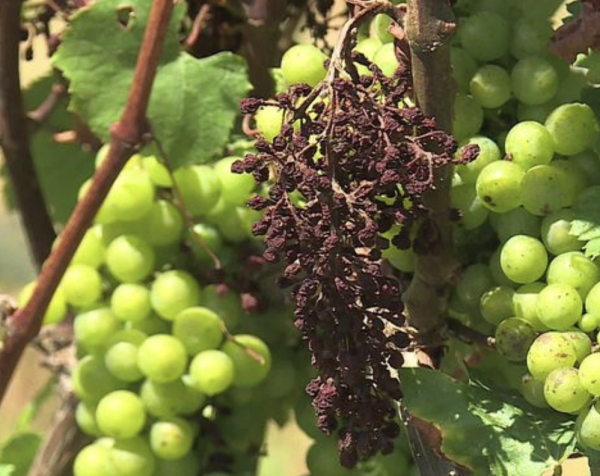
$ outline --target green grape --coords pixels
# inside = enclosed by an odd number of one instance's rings
[[[106,250],[102,238],[102,227],[98,225],[95,225],[86,232],[83,239],[78,247],[76,252],[70,264],[80,264],[90,266],[94,268],[99,268],[104,263]]]
[[[556,369],[573,367],[577,361],[577,356],[572,344],[562,333],[549,331],[538,336],[531,346],[527,356],[527,366],[530,373],[537,381],[544,381],[549,373]]]
[[[153,184],[157,187],[166,188],[171,188],[173,185],[173,181],[170,173],[168,169],[155,155],[143,157],[141,163],[144,170],[145,170]]]
[[[129,283],[139,282],[147,278],[151,273],[154,268],[155,258],[154,252],[148,243],[141,237],[134,235],[123,235],[114,239],[107,248],[106,257],[106,264],[109,271],[115,278],[122,282]]]
[[[55,291],[44,315],[42,323],[44,325],[50,325],[62,322],[66,316],[68,311],[67,304],[62,288],[58,287]],[[31,297],[32,296],[36,286],[36,282],[32,282],[23,287],[19,294],[17,301],[19,307],[24,307]]]
[[[90,306],[99,301],[102,296],[102,279],[97,270],[87,265],[73,264],[68,267],[64,275],[60,284],[65,301],[72,306],[80,308]]]
[[[489,265],[488,264],[494,283],[500,286],[504,286],[513,288],[518,285],[512,281],[507,277],[502,269],[500,261],[500,253],[498,249],[490,256]]]
[[[306,464],[312,475],[347,476],[348,470],[340,465],[338,455],[337,442],[335,438],[330,437],[328,438],[321,438],[312,444],[307,453],[306,458]]]
[[[201,472],[201,467],[199,459],[195,452],[189,452],[181,458],[174,460],[157,459],[155,470],[152,476],[171,476],[175,475],[180,476],[198,476]],[[230,475],[223,473],[209,473],[211,474],[206,476],[217,476],[221,475],[226,476]]]
[[[521,194],[522,190],[521,184],[525,174],[522,168],[512,162],[506,161],[498,161],[485,166],[481,171],[477,179],[476,186],[477,194],[481,201],[491,210],[498,213],[504,213],[516,208],[522,204]]]
[[[483,110],[474,98],[466,94],[458,93],[455,97],[454,108],[453,135],[458,140],[463,140],[476,135],[482,127],[484,118]]]
[[[583,102],[582,99],[583,92],[586,87],[586,78],[585,69],[570,65],[568,67],[562,76],[558,91],[552,102],[555,107],[558,105],[570,103]],[[546,57],[547,61],[552,61],[552,56]],[[561,61],[561,67],[563,67],[567,62]],[[557,69],[556,62],[553,66]]]
[[[216,228],[207,224],[199,223],[194,225],[190,233],[188,241],[190,242],[194,255],[202,262],[210,263],[212,259],[210,253],[218,256],[223,248],[223,244],[221,236]]]
[[[145,438],[139,437],[133,437],[133,438],[117,440],[108,452],[108,457],[106,461],[108,476],[152,476],[155,466],[155,459],[149,446]]]
[[[281,62],[281,69],[285,82],[290,86],[296,84],[303,83],[313,87],[325,78],[327,72],[323,64],[327,60],[327,56],[315,46],[308,44],[298,44],[288,49],[283,55]]]
[[[583,332],[576,330],[572,330],[563,333],[566,338],[570,341],[574,348],[577,356],[577,363],[581,363],[591,352],[592,344],[591,340],[588,335]]]
[[[573,193],[569,178],[565,171],[551,163],[552,164],[534,166],[525,173],[521,183],[521,195],[524,208],[532,214],[542,216],[551,214],[562,208],[571,206],[575,201],[575,197]]]
[[[578,327],[584,332],[589,333],[593,332],[600,327],[600,317],[594,314],[588,313],[584,313],[580,319],[578,323]]]
[[[499,240],[503,243],[512,237],[518,235],[526,235],[534,238],[538,238],[540,234],[540,218],[527,212],[523,207],[519,207],[504,213],[490,215],[490,222],[497,234]]]
[[[109,223],[119,221],[134,221],[140,218],[148,212],[153,204],[155,192],[154,186],[148,174],[142,169],[126,168],[119,175],[112,187],[101,207],[95,220],[100,223]]]
[[[588,293],[585,298],[585,308],[587,312],[595,316],[600,316],[600,283],[595,283]]]
[[[140,370],[138,364],[139,345],[129,342],[124,341],[113,344],[106,352],[104,358],[106,367],[110,373],[118,379],[125,382],[136,382],[142,380],[144,376]]]
[[[138,322],[148,318],[152,311],[150,301],[150,292],[146,286],[134,283],[124,283],[117,286],[113,292],[110,303],[112,311],[117,318],[123,321],[127,321]]]
[[[220,181],[215,170],[211,167],[204,165],[194,165],[179,168],[173,173],[174,180],[186,210],[194,217],[207,215],[217,204],[221,194]]]
[[[271,367],[271,354],[267,345],[261,339],[252,335],[242,334],[240,335],[235,335],[232,340],[228,340],[223,344],[222,349],[233,361],[235,370],[235,377],[233,385],[237,387],[247,388],[255,386],[266,378]]]
[[[515,235],[507,240],[502,247],[500,253],[500,262],[502,269],[508,278],[517,283],[522,284],[532,283],[544,275],[548,261],[547,252],[542,242],[535,238],[524,235]]]
[[[558,91],[559,87],[559,78],[557,73],[549,62],[540,57],[535,57],[531,56],[519,60],[513,68],[510,75],[512,89],[517,99],[523,103],[530,105],[540,105],[545,103],[552,99]]]
[[[178,313],[173,322],[173,327],[172,334],[183,343],[188,353],[193,356],[205,350],[216,349],[221,345],[224,337],[224,325],[222,321],[216,313],[209,309],[204,307],[190,307]]]
[[[519,122],[523,122],[534,121],[542,125],[544,124],[546,119],[553,109],[552,103],[547,103],[540,105],[530,105],[519,102],[517,105],[517,111],[516,115]]]
[[[600,353],[594,353],[585,357],[581,363],[579,370],[579,376],[581,383],[586,390],[595,397],[600,396]]]
[[[74,476],[109,476],[106,465],[110,448],[104,446],[96,443],[93,443],[86,446],[79,451],[73,463],[73,472]]]
[[[528,350],[536,337],[536,332],[530,324],[526,321],[517,317],[513,317],[504,320],[498,326],[495,333],[496,345],[497,350],[509,360],[518,362],[526,360]]]
[[[378,38],[370,37],[359,41],[354,49],[355,52],[360,53],[367,59],[371,62],[373,62],[375,57],[376,52],[382,47],[382,42]],[[360,64],[356,64],[357,70],[360,75],[371,75],[371,72],[368,67]]]
[[[240,295],[231,290],[225,286],[209,285],[202,290],[202,299],[203,306],[215,312],[222,320],[228,330],[235,329],[243,318],[245,314],[241,304]]]
[[[233,383],[235,375],[234,362],[225,352],[218,350],[206,350],[197,354],[191,362],[189,371],[191,376],[191,381],[197,390],[206,395],[213,396],[221,393],[228,389]]]
[[[253,221],[259,217],[258,213],[248,208],[236,206],[228,206],[218,218],[216,225],[222,236],[226,240],[233,243],[239,243],[247,240],[252,237],[251,229]]]
[[[268,418],[266,414],[267,408],[264,401],[245,406],[243,412],[233,412],[232,414],[224,416],[217,423],[219,432],[232,450],[239,454],[246,454],[252,448],[260,447],[264,439],[266,422]]]
[[[183,457],[191,451],[194,440],[194,433],[190,424],[186,421],[180,418],[173,418],[169,419],[162,419],[152,424],[149,436],[150,446],[154,454],[159,458],[167,460],[176,460]]]
[[[475,74],[478,68],[477,63],[469,53],[463,49],[458,47],[452,46],[450,50],[451,63],[452,67],[452,75],[457,87],[457,90],[462,93],[467,93],[469,90],[469,86],[471,79]]]
[[[254,117],[257,129],[267,141],[272,142],[275,137],[280,134],[284,118],[284,111],[276,106],[261,106]]]
[[[89,355],[78,361],[73,370],[71,378],[72,381],[74,394],[80,399],[92,404],[96,403],[107,394],[113,391],[123,389],[124,384],[110,374],[105,365],[102,357]]]
[[[140,433],[143,428],[146,421],[146,413],[142,402],[138,396],[132,392],[124,390],[118,390],[110,393],[102,398],[98,404],[96,411],[96,419],[98,426],[103,434],[115,438],[130,438]]]
[[[578,412],[591,402],[591,396],[581,383],[578,370],[574,368],[559,368],[550,372],[546,378],[544,385],[544,395],[549,406],[560,412],[569,413],[573,413]]]
[[[109,340],[108,343],[109,346],[122,342],[127,342],[138,346],[146,340],[147,334],[139,330],[135,329],[122,329],[114,334]]]
[[[280,358],[273,360],[269,374],[264,382],[261,386],[262,391],[271,398],[275,399],[291,397],[294,393],[297,385],[298,373],[296,369],[296,364],[292,359],[292,355],[287,358]]]
[[[456,171],[464,183],[475,183],[481,170],[487,165],[501,159],[501,154],[499,148],[493,140],[483,136],[477,136],[468,140],[468,142],[464,145],[477,145],[479,148],[479,153],[474,161],[464,164],[456,165]],[[460,154],[460,151],[456,154]]]
[[[170,335],[158,334],[149,337],[141,344],[138,350],[138,367],[143,374],[150,379],[160,383],[164,383],[176,380],[180,378],[186,370],[188,361],[186,349],[178,339]]]
[[[580,296],[576,289],[569,285],[556,283],[557,284],[550,284],[539,292],[537,302],[537,310],[538,316],[541,322],[551,329],[558,330],[566,330],[570,328],[578,322],[582,314],[583,304]]]
[[[206,397],[195,389],[193,386],[187,384],[181,379],[175,380],[171,382],[161,383],[147,379],[143,383],[140,389],[140,397],[144,405],[147,412],[154,417],[159,418],[167,418],[175,416],[182,416],[194,414],[206,403]]]
[[[552,284],[557,283],[570,285],[577,290],[582,300],[585,300],[587,295],[592,288],[600,279],[600,271],[593,261],[586,257],[581,252],[569,252],[558,255],[551,261],[547,271],[547,283]],[[588,312],[592,312],[588,308]]]
[[[165,319],[172,321],[179,312],[189,307],[200,305],[200,288],[195,279],[189,273],[179,270],[172,270],[160,273],[151,286],[151,292],[150,297],[152,306],[157,313]]]
[[[317,428],[317,418],[310,399],[306,395],[302,395],[296,403],[294,410],[295,421],[299,428],[309,437],[315,440],[322,439],[324,434]]]
[[[537,313],[537,301],[539,292],[547,286],[540,282],[535,282],[533,283],[525,284],[517,289],[513,297],[513,304],[516,316],[525,320],[537,331],[543,331],[548,330],[548,327],[541,322]]]
[[[583,246],[584,242],[579,240],[576,236],[570,234],[571,224],[575,216],[574,212],[569,209],[561,209],[547,216],[542,220],[541,229],[541,237],[544,244],[549,252],[555,255],[559,255],[564,253],[581,250]]]
[[[75,413],[75,418],[77,425],[86,435],[96,437],[101,436],[101,432],[97,424],[95,415],[96,411],[96,406],[82,401],[80,401],[77,405]]]
[[[135,223],[137,234],[145,238],[148,243],[153,246],[161,247],[179,243],[184,230],[184,219],[178,208],[166,200],[158,199],[152,206],[148,213]]]
[[[460,211],[460,223],[465,229],[470,230],[478,227],[485,223],[488,217],[489,211],[481,202],[477,195],[475,188],[473,184],[466,184],[452,187],[450,192],[451,206]]]
[[[498,108],[505,104],[511,97],[511,79],[507,72],[501,67],[492,64],[488,64],[479,68],[470,81],[470,92],[474,99],[484,108]]]
[[[528,402],[534,406],[541,408],[547,408],[548,405],[544,396],[544,382],[535,379],[528,373],[523,375],[520,389],[523,396]]]
[[[122,325],[109,308],[103,307],[77,315],[74,320],[73,327],[78,346],[80,346],[89,353],[104,351],[112,335],[121,329]]]
[[[394,37],[389,31],[391,19],[388,15],[384,14],[377,14],[373,19],[371,23],[372,34],[382,43],[389,43],[393,41]]]
[[[391,77],[395,72],[399,65],[398,60],[396,56],[395,47],[393,42],[389,43],[384,43],[378,50],[375,55],[373,59],[373,63],[378,66],[385,76]]]
[[[456,288],[456,292],[460,300],[467,305],[468,309],[479,309],[480,300],[482,295],[494,285],[492,277],[488,267],[483,264],[475,264],[466,268],[462,274]]]
[[[392,245],[390,247],[382,251],[383,256],[392,266],[400,271],[407,273],[411,273],[414,272],[415,260],[415,254],[413,249],[411,248],[405,250],[397,248]]]
[[[578,166],[581,171],[587,176],[590,184],[600,184],[600,157],[593,151],[586,151],[570,157],[570,162]]]
[[[515,292],[512,288],[504,286],[497,286],[490,289],[481,296],[479,309],[484,319],[492,324],[496,325],[500,324],[503,320],[507,319],[515,315],[513,300]]]
[[[544,126],[536,122],[530,121],[525,121],[517,124],[510,129],[507,136],[505,146],[506,152],[511,155],[513,162],[521,166],[524,170],[528,170],[532,167],[538,165],[544,165],[550,163],[554,155],[554,151],[552,138]]]
[[[153,313],[147,318],[141,321],[126,321],[126,328],[129,330],[134,330],[139,331],[146,335],[167,334],[171,332],[171,323],[161,318]]]
[[[502,16],[492,12],[478,12],[465,19],[459,25],[457,31],[457,36],[462,47],[468,52],[477,60],[481,62],[486,62],[498,59],[505,55],[508,49],[510,36],[510,26]]]
[[[513,56],[519,59],[546,54],[547,50],[553,31],[549,22],[545,19],[534,19],[522,17],[512,23],[512,31],[510,45],[510,51]]]
[[[596,401],[588,408],[582,410],[577,419],[576,424],[576,435],[578,443],[585,447],[593,450],[600,451],[600,414],[599,405]]]
[[[553,161],[552,165],[563,171],[566,179],[566,184],[570,196],[577,198],[582,191],[588,188],[588,178],[583,170],[576,164],[569,159],[559,159]]]
[[[251,197],[252,193],[256,186],[256,182],[251,174],[236,174],[231,171],[232,164],[236,161],[241,159],[238,157],[227,157],[220,160],[215,164],[214,169],[220,182],[222,198],[227,203],[233,205],[245,205]]]
[[[564,104],[555,109],[548,117],[545,124],[553,139],[556,152],[562,155],[570,156],[578,154],[592,147],[597,137],[599,129],[597,121],[593,111],[587,104],[572,103],[570,104]]]

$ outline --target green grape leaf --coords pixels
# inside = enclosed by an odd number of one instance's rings
[[[52,217],[56,222],[65,223],[77,203],[79,189],[84,181],[91,177],[94,169],[94,155],[76,144],[56,142],[53,136],[54,132],[74,129],[74,122],[72,116],[67,110],[67,104],[64,100],[52,113],[45,122],[43,126],[34,133],[30,141],[31,151],[41,187]],[[51,75],[40,79],[29,86],[25,93],[25,102],[27,110],[32,110],[38,107],[48,95],[55,80]]]
[[[599,256],[600,256],[600,238],[596,238],[592,239],[585,244],[584,247],[585,255],[590,258],[593,259]]]
[[[587,456],[591,473],[591,476],[600,476],[600,452],[586,449],[583,453]]]
[[[442,373],[427,369],[403,369],[400,376],[404,395],[403,403],[413,415],[431,423],[440,429],[442,438],[441,451],[450,459],[471,469],[475,476],[541,476],[544,472],[555,468],[573,453],[576,445],[573,418],[559,415],[549,411],[536,409],[514,395],[504,394],[474,382],[468,383],[458,381]]]
[[[5,465],[15,467],[9,474],[12,476],[26,476],[39,448],[42,439],[40,435],[30,432],[23,432],[12,435],[0,448],[0,466]]]
[[[12,476],[14,473],[15,469],[16,469],[14,465],[10,464],[4,464],[0,463],[0,476]]]
[[[185,8],[181,2],[176,8],[164,46],[152,92],[148,114],[153,133],[161,143],[174,168],[185,164],[207,162],[223,151],[239,110],[239,102],[248,92],[250,87],[243,59],[227,51],[199,60],[180,50],[179,31]],[[137,58],[152,2],[147,0],[103,0],[81,10],[73,19],[54,58],[54,65],[61,69],[70,82],[71,103],[70,109],[83,117],[95,134],[105,141],[109,140],[110,128],[119,118],[130,90]]]

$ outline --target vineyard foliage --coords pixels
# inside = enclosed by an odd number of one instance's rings
[[[0,476],[26,476],[50,440],[31,430],[31,421],[56,388],[72,403],[71,429],[82,436],[66,466],[48,473],[81,476],[250,476],[260,471],[268,425],[294,423],[314,441],[305,458],[310,476],[432,476],[440,474],[535,476],[558,470],[569,457],[587,456],[592,476],[600,475],[600,20],[600,6],[592,0],[569,2],[566,15],[556,0],[371,1],[191,1],[175,3],[162,45],[140,143],[124,145],[133,152],[103,201],[42,316],[47,361],[57,374],[21,417],[18,431],[0,445]],[[148,24],[161,0],[27,1],[22,5],[23,45],[39,34],[49,41],[53,71],[23,90],[26,110],[35,111],[61,84],[66,91],[31,134],[29,145],[46,206],[58,233],[56,249],[75,208],[89,207],[88,190],[106,172],[128,99],[141,88],[134,79]],[[430,52],[410,36],[412,20],[436,29],[442,39]],[[449,82],[428,78],[427,54],[447,55]],[[432,119],[425,112],[428,97],[445,97],[453,117],[443,118],[443,104]],[[20,185],[5,167],[5,198],[18,210],[14,192]],[[16,298],[21,309],[41,290],[32,282]],[[71,350],[67,362],[51,360],[58,343]],[[10,339],[11,318],[0,324],[0,339]]]

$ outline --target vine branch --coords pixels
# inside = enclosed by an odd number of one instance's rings
[[[409,0],[406,24],[406,31],[411,52],[414,89],[418,105],[425,115],[434,118],[441,129],[450,132],[452,127],[453,105],[453,91],[448,89],[448,85],[452,84],[449,47],[448,41],[454,30],[453,14],[446,0]],[[451,217],[449,211],[449,195],[453,169],[451,165],[435,170],[435,189],[427,194],[424,201],[430,212],[430,216],[437,229],[439,241],[438,252],[430,254],[416,255],[414,276],[405,294],[404,299],[411,325],[424,333],[430,332],[440,326],[446,311],[450,288],[450,279],[455,271],[456,264],[452,254],[453,244]]]
[[[118,175],[129,159],[141,144],[148,129],[146,114],[153,83],[173,9],[173,0],[154,0],[139,55],[132,85],[121,119],[112,127],[110,146],[106,159],[95,175],[88,192],[78,204],[67,224],[60,241],[41,270],[34,293],[28,303],[12,315],[7,322],[6,336],[0,348],[0,404],[5,393],[12,375],[26,345],[39,333],[44,313],[65,271],[84,235]],[[9,4],[19,3],[12,1],[2,1],[0,5],[0,9]],[[7,25],[0,25],[0,35],[4,30]]]
[[[30,148],[29,139],[28,119],[25,113],[19,70],[20,16],[22,0],[2,0],[0,4],[0,69],[2,76],[0,83],[0,145],[2,149],[25,231],[35,263],[40,267],[48,256],[56,236],[37,176]]]

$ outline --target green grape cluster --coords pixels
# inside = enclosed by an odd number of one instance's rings
[[[578,416],[576,425],[579,442],[584,447],[600,450],[600,402],[600,354],[592,350],[594,341],[600,341],[600,267],[596,257],[585,249],[586,241],[572,233],[573,222],[578,219],[578,205],[600,182],[600,158],[594,148],[600,136],[599,121],[591,107],[584,102],[581,68],[563,62],[550,54],[549,47],[552,29],[545,11],[531,7],[531,2],[504,2],[488,1],[461,9],[457,33],[451,52],[453,75],[457,88],[454,116],[454,134],[464,147],[477,145],[480,153],[474,161],[456,167],[451,192],[451,205],[460,212],[455,228],[455,241],[464,265],[450,304],[451,315],[481,332],[495,334],[495,349],[518,377],[509,382],[530,404]]]
[[[240,294],[224,283],[246,271],[239,257],[251,254],[259,245],[250,230],[256,214],[244,205],[257,191],[253,177],[233,174],[230,170],[235,157],[227,157],[208,165],[193,165],[170,170],[150,152],[133,157],[116,182],[77,251],[44,318],[44,324],[55,324],[73,312],[78,361],[72,372],[73,391],[79,400],[75,419],[83,432],[96,439],[78,453],[74,465],[75,476],[158,476],[175,474],[194,476],[218,471],[242,471],[250,450],[260,448],[268,419],[285,417],[306,381],[296,378],[298,370],[308,365],[308,358],[292,349],[297,337],[293,334],[289,308],[275,296],[261,312],[246,311]],[[225,467],[214,462],[213,456],[225,452],[229,454]],[[216,260],[224,267],[222,281],[214,282]],[[23,289],[20,300],[24,304],[31,295],[33,283]],[[103,162],[105,147],[98,153],[97,164]]]

